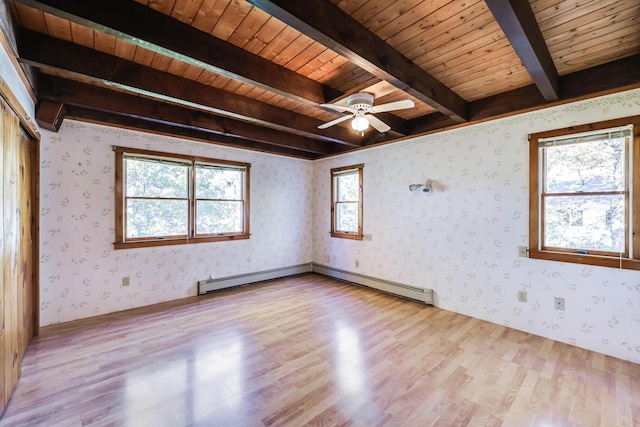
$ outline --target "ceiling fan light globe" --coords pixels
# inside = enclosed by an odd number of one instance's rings
[[[361,117],[355,117],[351,123],[352,127],[355,131],[361,132],[366,130],[369,126],[369,121],[367,118],[363,117],[359,116]]]

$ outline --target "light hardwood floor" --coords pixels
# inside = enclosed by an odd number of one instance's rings
[[[312,274],[307,274],[169,303],[43,328],[28,350],[23,363],[23,374],[0,424],[4,426],[189,426],[336,425],[381,426],[477,425],[484,426],[640,426],[640,365],[634,364],[490,323]]]

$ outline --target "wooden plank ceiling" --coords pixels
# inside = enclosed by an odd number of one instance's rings
[[[40,103],[64,105],[66,117],[133,128],[309,159],[444,128],[613,91],[640,86],[640,3],[636,0],[334,0],[111,0],[105,3],[82,0],[16,0],[9,3],[18,27],[18,57],[31,76]],[[383,134],[371,128],[362,134],[351,130],[349,120],[320,131],[317,126],[344,114],[320,106],[361,91],[375,94],[375,105],[406,99],[414,100],[414,108],[376,115],[393,129]]]

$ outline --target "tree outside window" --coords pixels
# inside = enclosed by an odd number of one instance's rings
[[[331,236],[336,237],[358,240],[362,240],[362,174],[364,165],[360,164],[339,168],[331,169],[332,189],[331,196],[332,200],[331,211]]]
[[[249,238],[249,164],[163,153],[119,147],[115,147],[116,155],[116,236],[115,248],[120,248],[217,241]]]
[[[188,233],[189,190],[190,172],[190,167],[188,163],[173,162],[141,157],[125,157],[125,171],[126,239],[133,239],[178,236],[186,237]]]
[[[633,188],[640,188],[640,179],[629,172],[640,167],[639,134],[640,116],[617,120],[535,134],[530,137],[530,257],[535,258],[625,268],[640,269],[640,243],[633,233],[633,226],[640,227],[636,218],[640,218],[640,198],[633,192]]]
[[[597,140],[583,142],[578,138],[573,138],[567,143],[553,139],[547,142],[543,142],[541,147],[543,162],[543,186],[542,199],[544,224],[543,247],[591,252],[598,251],[614,255],[626,252],[626,202],[628,195],[627,157],[628,137],[615,137],[606,132],[591,136]]]
[[[196,163],[196,189],[195,193],[196,203],[196,234],[219,234],[239,232],[243,231],[244,189],[244,180],[245,172],[243,168]]]

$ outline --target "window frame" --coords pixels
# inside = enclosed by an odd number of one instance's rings
[[[115,158],[115,237],[114,248],[118,249],[200,243],[250,239],[250,163],[248,163],[155,151],[151,150],[114,146]],[[188,227],[186,236],[165,236],[134,238],[126,238],[126,206],[125,199],[126,195],[124,169],[124,160],[128,155],[170,162],[183,162],[189,167],[188,188]],[[237,232],[196,235],[196,176],[195,172],[197,164],[244,169],[244,194],[242,232]]]
[[[536,133],[529,135],[530,178],[529,187],[529,258],[627,269],[640,270],[640,115],[626,118],[611,120]],[[633,125],[633,134],[630,138],[626,168],[627,172],[627,191],[625,199],[626,212],[625,235],[625,253],[612,255],[606,252],[594,251],[586,253],[575,252],[569,249],[542,247],[542,235],[544,228],[542,213],[542,167],[544,163],[539,145],[539,140],[545,138],[553,138],[570,137],[574,134],[604,130],[630,125]]]
[[[331,231],[330,233],[331,237],[341,238],[355,240],[363,240],[363,172],[364,164],[357,164],[353,165],[330,169],[331,183]],[[336,216],[338,211],[336,206],[341,202],[336,200],[337,198],[336,184],[338,176],[353,170],[353,171],[357,171],[358,177],[358,228],[357,232],[340,230],[337,229],[337,223]],[[353,204],[353,201],[348,202]]]

